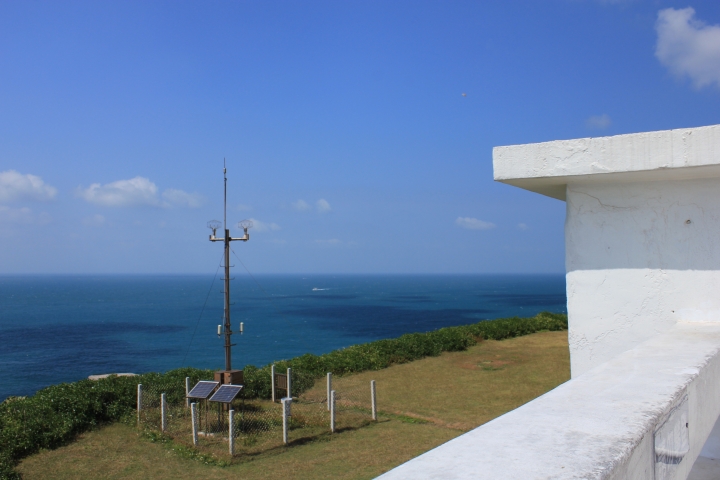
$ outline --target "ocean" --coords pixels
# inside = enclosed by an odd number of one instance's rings
[[[222,272],[216,277],[204,275],[24,276],[0,276],[0,401],[11,395],[30,395],[47,385],[80,380],[96,373],[165,371],[183,366],[224,369],[224,340],[216,334],[223,315]],[[257,275],[252,277],[238,273],[231,285],[231,318],[234,332],[244,321],[244,335],[233,335],[233,369],[252,363],[257,366],[307,353],[319,354],[358,343],[502,317],[534,315],[541,311],[566,312],[565,275]]]

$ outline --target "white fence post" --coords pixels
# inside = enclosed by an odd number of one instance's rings
[[[333,434],[335,431],[335,397],[336,393],[333,389],[330,394],[330,429]]]
[[[234,454],[235,443],[234,440],[234,410],[230,409],[229,412],[229,435],[228,439],[229,445],[229,453],[232,457]]]
[[[187,397],[189,393],[190,389],[190,377],[185,377],[185,384],[186,402],[186,406],[189,407],[191,402],[190,403],[190,399]]]
[[[281,400],[283,412],[283,442],[286,446],[288,444],[289,432],[289,418],[291,415],[291,408],[292,398],[286,397]]]
[[[166,394],[162,392],[161,397],[161,430],[164,434],[167,428],[167,405]]]
[[[330,408],[330,393],[332,389],[332,373],[328,372],[327,375],[327,409],[329,412]]]
[[[376,384],[375,380],[371,380],[370,384],[371,394],[371,396],[372,419],[377,422],[377,415],[376,392]]]
[[[137,387],[137,422],[139,426],[141,420],[142,400],[142,384],[138,384]]]
[[[292,398],[291,387],[291,368],[287,368],[287,396],[288,398]]]
[[[271,365],[271,381],[272,399],[272,403],[276,402],[275,383],[275,364]]]
[[[193,443],[196,447],[198,444],[198,424],[197,409],[197,405],[194,401],[190,406],[191,408],[192,434],[193,438]]]

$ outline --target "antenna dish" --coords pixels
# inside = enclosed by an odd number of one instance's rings
[[[207,223],[207,227],[215,232],[218,228],[220,228],[222,224],[220,221],[216,220],[212,220]]]
[[[250,220],[243,220],[238,223],[238,228],[241,228],[245,230],[253,227],[253,222]]]

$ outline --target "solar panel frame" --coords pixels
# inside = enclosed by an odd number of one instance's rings
[[[206,400],[212,395],[214,390],[221,383],[214,381],[200,381],[187,393],[187,398],[201,399]]]
[[[221,386],[212,396],[209,400],[210,402],[225,403],[231,403],[244,387],[241,385],[231,385],[227,384]]]

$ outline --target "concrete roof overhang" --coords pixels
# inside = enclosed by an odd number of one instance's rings
[[[558,199],[565,200],[567,184],[639,182],[720,178],[720,125],[702,127],[602,137],[564,140],[532,144],[495,147],[493,151],[494,180]]]

